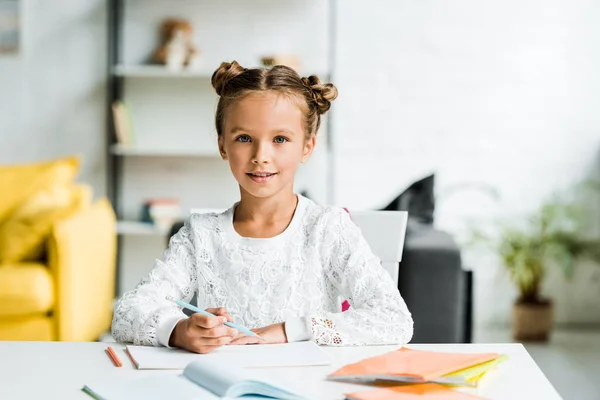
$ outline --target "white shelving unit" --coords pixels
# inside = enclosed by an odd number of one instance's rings
[[[167,236],[169,229],[162,229],[150,223],[136,221],[122,220],[117,222],[117,233],[121,235],[140,236]],[[190,213],[220,213],[225,211],[227,209],[213,208],[215,209],[204,208],[199,209],[194,209],[190,210]],[[184,217],[181,218],[183,221]]]
[[[114,66],[112,73],[116,76],[123,77],[155,78],[193,78],[210,79],[212,75],[212,71],[187,69],[176,70],[172,70],[160,65],[125,65],[122,64]]]
[[[172,70],[160,65],[125,65],[121,64],[115,66],[112,71],[113,75],[118,77],[139,78],[184,78],[207,79],[211,79],[213,71],[198,69],[190,69],[184,68],[180,70]],[[312,74],[316,74],[323,79],[327,78],[330,74],[326,71],[315,71],[307,69],[298,71],[299,75],[307,76]]]
[[[167,236],[168,230],[160,229],[154,225],[150,223],[141,222],[137,221],[118,221],[117,226],[117,233],[121,235],[144,236]]]
[[[140,148],[130,147],[116,144],[111,146],[111,154],[122,156],[143,157],[217,157],[221,157],[216,150],[195,149],[191,148],[183,149],[157,148]]]

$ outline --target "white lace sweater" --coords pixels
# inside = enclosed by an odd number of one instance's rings
[[[137,286],[118,301],[112,325],[112,334],[117,341],[148,345],[168,345],[171,332],[178,321],[186,317],[177,305],[164,299],[170,296],[189,302],[196,293],[199,308],[225,307],[236,323],[253,329],[284,321],[288,341],[309,340],[325,345],[406,344],[413,335],[413,320],[391,277],[383,268],[347,212],[338,207],[323,207],[302,196],[298,196],[299,201],[291,223],[284,232],[272,238],[262,239],[241,237],[233,228],[233,207],[221,214],[192,214],[178,233],[171,239],[169,247],[150,273]],[[352,306],[347,311],[341,312],[341,303],[346,298]]]

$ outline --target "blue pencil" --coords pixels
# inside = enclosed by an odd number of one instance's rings
[[[200,309],[190,304],[180,300],[178,300],[170,296],[167,296],[166,299],[175,303],[182,307],[201,314],[207,316],[211,316],[215,317],[215,315],[208,312]],[[238,325],[228,321],[223,324],[228,326],[246,334],[250,336],[254,336],[259,337],[258,335],[247,328]]]

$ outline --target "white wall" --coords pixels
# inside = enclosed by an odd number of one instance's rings
[[[384,1],[338,0],[338,37],[334,80],[341,92],[334,107],[333,130],[335,141],[335,202],[354,208],[369,208],[385,205],[411,182],[432,171],[437,173],[437,192],[442,194],[453,185],[467,181],[484,182],[499,191],[502,199],[496,201],[478,191],[464,191],[438,200],[437,226],[463,237],[467,218],[514,217],[532,209],[548,193],[588,174],[597,157],[600,142],[600,6],[594,1],[560,1],[510,0],[502,2],[462,1]],[[493,255],[464,252],[465,264],[476,270],[476,321],[481,324],[508,323],[511,302],[515,294]],[[600,269],[584,264],[574,282],[569,284],[554,276],[550,277],[546,290],[557,302],[558,322],[600,322]]]
[[[73,154],[81,154],[83,161],[82,169],[79,180],[92,184],[97,197],[105,193],[105,158],[104,154],[106,63],[106,2],[99,0],[65,0],[59,1],[21,0],[22,30],[21,54],[17,56],[0,56],[0,164],[38,161]]]

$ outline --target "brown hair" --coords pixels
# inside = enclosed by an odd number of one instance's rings
[[[248,69],[234,61],[230,63],[224,61],[217,70],[213,73],[211,81],[214,88],[219,97],[215,118],[216,129],[219,136],[223,134],[223,122],[228,109],[232,103],[253,92],[261,92],[272,91],[281,93],[288,96],[296,101],[303,113],[306,137],[308,138],[317,133],[320,125],[320,116],[328,111],[332,102],[337,96],[337,89],[333,84],[329,83],[322,84],[316,75],[301,78],[296,71],[289,67],[281,65],[277,65],[269,69],[260,68]]]

